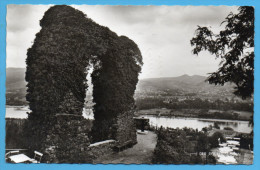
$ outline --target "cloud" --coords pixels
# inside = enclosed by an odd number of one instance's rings
[[[141,78],[154,77],[163,77],[176,76],[184,74],[195,74],[204,75],[217,69],[219,61],[205,52],[198,57],[191,54],[192,47],[190,45],[190,39],[194,36],[194,32],[198,25],[205,26],[210,26],[216,32],[223,28],[220,24],[230,12],[237,12],[238,7],[234,6],[123,6],[79,5],[71,5],[75,8],[82,11],[90,18],[99,24],[107,27],[119,35],[125,35],[136,42],[142,52],[144,63],[142,70]],[[20,66],[25,67],[26,50],[31,46],[36,33],[40,30],[39,21],[50,6],[38,5],[9,5],[7,13],[7,41],[8,45],[7,50],[7,66],[12,67]]]
[[[35,38],[35,34],[40,30],[39,21],[42,17],[43,16],[45,11],[51,6],[47,5],[16,5],[12,4],[7,6],[7,18],[6,16],[7,24],[7,56],[6,60],[7,67],[26,67],[25,61],[26,57],[27,49],[30,48]]]
[[[31,5],[16,5],[12,4],[7,6],[7,17],[8,31],[13,32],[18,32],[23,31],[30,28],[34,27],[37,25],[35,23],[39,24],[39,20],[41,16],[42,17],[44,11],[46,11],[49,7],[50,6],[40,5],[36,6],[38,7]]]

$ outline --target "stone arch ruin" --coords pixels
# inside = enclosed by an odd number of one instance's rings
[[[48,162],[66,162],[68,159],[73,162],[81,162],[81,160],[74,160],[73,154],[87,153],[89,144],[95,142],[111,139],[116,140],[119,144],[130,140],[134,144],[136,141],[136,136],[133,116],[134,100],[133,96],[135,91],[138,80],[138,75],[141,71],[142,61],[141,53],[137,45],[131,40],[124,36],[119,36],[107,28],[96,23],[89,18],[82,12],[66,5],[58,5],[52,7],[46,11],[40,22],[41,30],[37,33],[32,47],[28,50],[26,64],[27,62],[26,78],[28,90],[26,98],[32,111],[28,117],[28,121],[26,125],[26,135],[31,137],[29,147],[49,154]],[[94,120],[91,132],[86,127],[87,122],[82,116],[83,109],[86,95],[87,83],[86,77],[88,73],[88,68],[92,63],[94,70],[91,75],[93,84]]]

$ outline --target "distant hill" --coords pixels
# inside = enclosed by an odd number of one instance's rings
[[[25,68],[7,68],[6,71],[6,104],[9,105],[27,105],[26,98],[25,100],[26,92],[26,84],[27,84],[25,80]]]
[[[202,92],[210,94],[226,93],[230,95],[232,95],[234,85],[228,83],[223,86],[221,86],[217,85],[217,86],[210,84],[204,80],[208,77],[197,75],[190,76],[185,74],[181,76],[175,77],[155,78],[151,78],[139,80],[139,82],[137,86],[137,91],[141,92],[148,91],[156,91],[175,90],[185,93],[198,93]]]
[[[26,87],[25,74],[26,69],[24,68],[7,68],[6,71],[6,87],[7,91],[9,91],[11,92],[15,90],[24,89],[25,91]]]

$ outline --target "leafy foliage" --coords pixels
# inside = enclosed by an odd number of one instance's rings
[[[41,134],[42,129],[36,130],[36,122],[45,127],[52,116],[58,113],[81,115],[85,101],[87,85],[86,79],[91,63],[95,67],[92,74],[93,90],[93,101],[96,103],[94,109],[95,121],[93,127],[93,140],[98,141],[107,139],[116,134],[111,129],[116,122],[116,115],[124,113],[132,109],[134,102],[133,96],[141,69],[142,63],[142,57],[137,45],[131,40],[123,36],[120,37],[106,27],[101,26],[93,21],[80,11],[65,5],[58,5],[52,7],[46,11],[44,16],[40,22],[42,29],[36,35],[33,46],[28,50],[26,64],[27,62],[26,78],[28,90],[26,98],[32,111],[29,115],[28,129],[33,126],[34,132],[29,130],[28,135],[32,134],[41,139],[45,139],[46,134]]]
[[[37,34],[32,47],[28,50],[26,63],[27,63],[26,77],[28,92],[26,97],[33,114],[29,114],[29,119],[33,119],[35,116],[37,120],[47,115],[52,115],[64,112],[60,107],[62,104],[67,93],[71,93],[79,101],[78,106],[73,105],[75,109],[73,114],[81,114],[83,109],[85,94],[85,88],[87,88],[86,77],[86,66],[88,65],[90,56],[86,45],[89,43],[89,39],[85,38],[88,34],[85,30],[85,26],[87,25],[88,21],[82,13],[71,8],[64,6],[56,6],[50,8],[45,14],[43,18],[40,22],[42,27],[41,31]]]
[[[235,136],[240,138],[240,148],[248,149],[253,150],[254,146],[254,140],[252,132],[251,134],[240,134],[237,136]]]
[[[138,75],[141,70],[142,61],[140,52],[136,44],[132,41],[126,37],[118,37],[113,40],[106,54],[101,56],[98,56],[99,62],[94,64],[94,70],[92,74],[93,91],[94,113],[95,120],[92,133],[93,140],[94,142],[104,140],[108,138],[107,133],[114,133],[116,129],[111,127],[110,125],[116,124],[115,119],[118,114],[122,114],[134,108],[134,100],[133,96],[135,91],[138,80]],[[101,123],[104,122],[108,122],[109,120],[114,122],[108,123]],[[100,125],[102,124],[102,128]],[[105,124],[107,124],[107,128]]]
[[[209,138],[209,142],[212,148],[219,147],[219,143],[218,139],[220,139],[221,144],[222,143],[226,141],[222,133],[218,132],[216,132]]]
[[[203,164],[208,163],[213,164],[217,163],[214,160],[214,156],[210,157],[210,159],[206,160],[201,157],[199,153],[202,152],[209,152],[210,148],[209,139],[206,134],[200,131],[189,128],[178,129],[171,129],[169,128],[165,129],[161,127],[158,131],[158,138],[156,147],[154,153],[153,159],[153,163],[166,164]]]
[[[190,40],[191,46],[195,46],[192,52],[197,55],[204,50],[208,51],[216,56],[216,58],[220,58],[221,60],[219,69],[215,72],[210,74],[208,78],[209,83],[223,85],[227,82],[231,82],[236,85],[234,94],[240,96],[244,99],[252,96],[254,89],[254,8],[247,6],[240,6],[238,14],[230,13],[221,24],[225,24],[225,29],[219,32],[219,34],[214,34],[208,27],[204,27],[198,26],[195,37]]]
[[[19,148],[23,148],[27,145],[24,143],[29,142],[28,139],[26,139],[23,133],[23,127],[26,121],[27,121],[26,119],[22,119],[6,118],[6,126],[5,124],[6,130],[6,135],[5,139],[6,149]]]

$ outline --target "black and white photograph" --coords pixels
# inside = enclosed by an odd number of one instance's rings
[[[5,161],[10,164],[21,163],[32,164],[36,163],[63,164],[208,164],[214,165],[221,164],[253,164],[254,154],[254,51],[255,21],[254,6],[201,6],[105,5],[25,5],[7,4],[6,25],[6,112]]]

